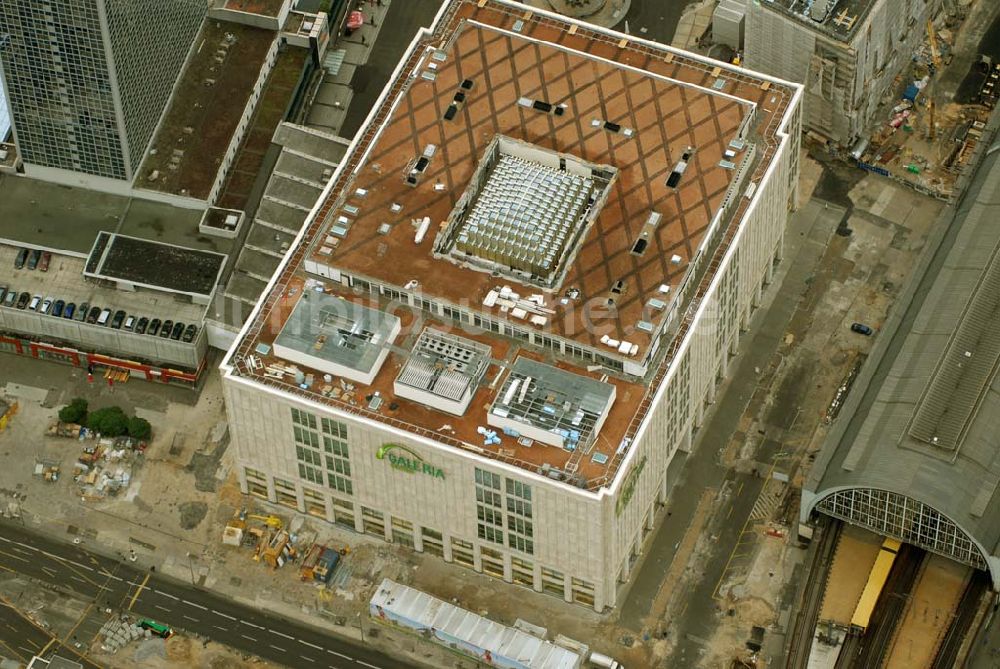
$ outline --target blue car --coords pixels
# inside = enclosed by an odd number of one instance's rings
[[[63,318],[72,319],[75,311],[76,307],[75,303],[68,303],[63,310]]]

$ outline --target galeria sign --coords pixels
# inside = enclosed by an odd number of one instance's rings
[[[388,461],[393,468],[410,473],[419,473],[436,478],[445,479],[443,470],[429,463],[425,462],[421,456],[407,447],[399,444],[383,444],[376,453],[376,459]]]

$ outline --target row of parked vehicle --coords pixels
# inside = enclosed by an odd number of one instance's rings
[[[32,296],[27,292],[20,293],[5,286],[0,286],[0,305],[10,308],[35,311],[41,314],[118,329],[191,343],[197,334],[197,325],[168,320],[162,321],[156,318],[151,320],[145,317],[138,318],[121,310],[114,311],[87,303],[76,304],[37,295]]]
[[[21,248],[15,258],[14,264],[14,268],[19,270],[27,266],[27,269],[32,270],[38,269],[43,272],[47,272],[51,259],[51,253],[46,251],[44,252],[38,249],[32,250],[25,248]]]

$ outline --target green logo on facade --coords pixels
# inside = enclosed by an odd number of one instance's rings
[[[623,483],[616,505],[616,515],[620,515],[623,510],[629,503],[634,494],[638,480],[646,464],[646,458],[644,455],[641,460],[636,464],[626,477]]]
[[[376,453],[376,460],[388,460],[392,468],[411,473],[421,473],[430,477],[444,479],[445,477],[443,470],[424,461],[420,455],[407,447],[399,444],[383,444]]]

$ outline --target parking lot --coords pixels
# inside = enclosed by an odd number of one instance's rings
[[[131,292],[101,287],[94,282],[86,281],[83,276],[84,260],[76,257],[53,254],[48,271],[30,270],[26,266],[18,271],[13,267],[19,248],[0,244],[0,287],[5,286],[20,293],[26,292],[31,295],[78,305],[85,303],[114,311],[122,310],[137,318],[146,317],[200,325],[205,311],[205,306],[177,300],[168,294],[151,291]]]

